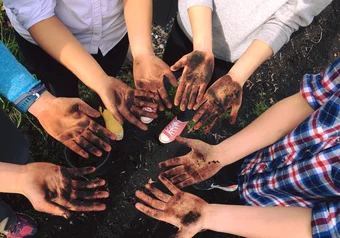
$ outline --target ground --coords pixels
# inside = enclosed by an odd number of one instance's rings
[[[104,177],[108,182],[106,189],[110,192],[110,198],[106,200],[107,210],[103,212],[74,214],[70,220],[43,214],[34,211],[26,199],[19,195],[3,196],[17,211],[30,213],[39,223],[39,237],[66,237],[81,238],[94,237],[98,238],[115,237],[135,238],[133,237],[155,238],[168,237],[175,233],[176,229],[170,225],[149,218],[137,211],[134,207],[136,200],[134,193],[137,189],[141,189],[151,178],[160,187],[157,177],[161,170],[157,167],[157,163],[169,158],[186,153],[188,149],[175,143],[164,145],[159,143],[157,138],[161,130],[171,119],[171,114],[167,113],[153,122],[148,132],[143,132],[126,123],[124,127],[125,131],[125,137],[123,141],[113,143],[111,162]],[[250,79],[244,90],[243,104],[236,124],[232,127],[226,119],[216,125],[209,134],[184,132],[184,135],[193,138],[199,138],[207,142],[215,144],[242,129],[271,105],[283,98],[298,92],[300,80],[305,73],[316,73],[322,70],[330,63],[340,56],[340,1],[334,1],[319,16],[315,18],[312,24],[306,28],[301,29],[292,36],[292,40],[281,49],[279,53],[266,62]],[[38,123],[31,118],[32,123],[27,122],[27,118],[24,118],[25,123],[19,123],[21,129],[28,137],[32,145],[31,152],[34,158],[39,161],[50,161],[60,164],[66,165],[63,156],[63,146],[46,136],[43,131],[38,131]],[[238,204],[237,194],[227,194],[219,191],[199,192],[192,188],[188,188],[184,190],[194,193],[211,203]],[[95,95],[89,94],[85,90],[82,94],[84,99],[90,104],[97,107],[99,101]],[[236,237],[231,235],[205,231],[194,237]],[[131,80],[131,66],[126,64],[121,76],[124,80]]]

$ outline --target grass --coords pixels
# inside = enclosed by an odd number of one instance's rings
[[[260,92],[259,96],[260,100],[256,102],[253,110],[252,113],[257,117],[259,116],[264,112],[271,106],[268,101],[265,97],[266,94],[264,92]]]

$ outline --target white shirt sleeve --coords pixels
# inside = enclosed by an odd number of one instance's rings
[[[332,0],[290,0],[285,4],[273,14],[271,18],[264,24],[261,31],[257,34],[256,38],[261,40],[267,43],[271,47],[274,52],[274,54],[278,52],[282,46],[290,40],[291,34],[299,29],[299,27],[306,27],[313,21],[314,17],[318,15],[324,8],[332,2]]]
[[[27,30],[31,27],[37,23],[41,21],[49,18],[55,15],[54,10],[56,4],[56,0],[24,0],[26,1],[18,0],[3,0],[5,7],[11,11],[15,16],[17,21]]]

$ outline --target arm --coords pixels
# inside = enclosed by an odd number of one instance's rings
[[[160,110],[164,110],[163,104],[160,100],[160,97],[168,108],[172,108],[172,104],[169,98],[163,82],[163,78],[167,78],[174,87],[177,87],[177,81],[170,69],[169,66],[156,56],[154,54],[154,50],[152,45],[151,32],[152,10],[152,1],[150,0],[143,1],[137,0],[124,0],[124,12],[128,33],[133,59],[133,68],[134,80],[136,88],[155,93],[157,97],[156,101]]]
[[[312,238],[312,232],[311,224],[312,218],[312,208],[284,207],[260,207],[238,206],[231,205],[209,204],[204,209],[203,229],[207,229],[215,231],[233,234],[245,237],[269,238],[273,237],[280,238],[290,237],[303,238]]]

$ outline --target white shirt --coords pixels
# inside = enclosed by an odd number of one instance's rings
[[[15,30],[24,38],[33,44],[37,44],[33,39],[28,31],[30,27],[39,22],[53,16],[57,16],[87,50],[90,54],[97,54],[99,48],[103,55],[107,54],[125,35],[127,31],[126,28],[123,10],[123,0],[3,0],[4,4],[6,8],[6,12]]]

